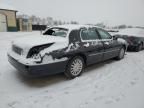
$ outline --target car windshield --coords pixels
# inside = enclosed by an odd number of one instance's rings
[[[62,37],[66,37],[68,32],[68,29],[62,28],[51,28],[47,30],[42,34],[45,35],[57,36]]]

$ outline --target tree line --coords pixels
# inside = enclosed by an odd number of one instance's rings
[[[17,15],[17,18],[30,19],[32,23],[32,25],[45,25],[50,26],[57,25],[70,24],[80,24],[76,21],[68,21],[56,20],[52,17],[50,17],[42,18],[35,15],[27,16],[29,15],[24,14],[22,15]]]

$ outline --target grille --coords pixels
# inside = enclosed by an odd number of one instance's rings
[[[22,51],[22,49],[14,45],[13,44],[12,49],[13,51],[18,54],[21,55]]]

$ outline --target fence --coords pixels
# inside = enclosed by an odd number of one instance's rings
[[[32,30],[45,30],[47,26],[45,25],[32,25]]]

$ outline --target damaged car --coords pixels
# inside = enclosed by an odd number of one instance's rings
[[[115,58],[119,60],[124,58],[127,47],[125,40],[121,39],[117,39],[113,38],[110,34],[101,28],[89,25],[62,25],[58,26],[49,28],[41,35],[29,36],[22,38],[16,39],[18,40],[13,41],[10,49],[8,52],[8,59],[11,64],[21,73],[25,75],[32,76],[42,76],[54,74],[62,72],[64,72],[67,77],[70,78],[74,78],[78,76],[83,72],[84,68],[85,67],[91,64],[97,63],[101,61],[107,60],[113,58]]]

